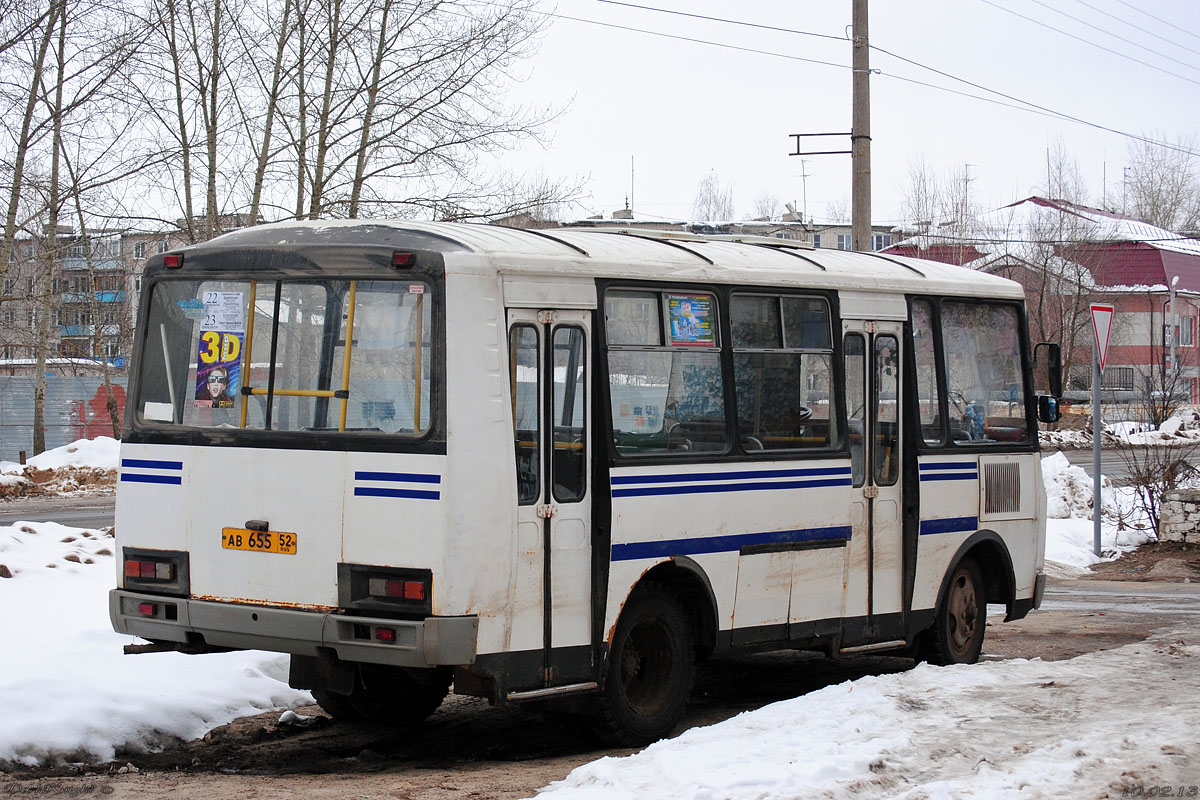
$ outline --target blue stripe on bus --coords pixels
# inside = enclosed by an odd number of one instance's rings
[[[626,475],[619,475],[611,477],[611,484],[616,485],[676,482],[718,480],[737,480],[759,478],[794,477],[837,475],[851,475],[850,466],[840,467],[774,470],[665,474],[632,476]]]
[[[746,546],[768,544],[824,541],[849,540],[852,532],[851,526],[775,531],[769,532],[630,543],[613,545],[611,549],[611,561],[624,561],[675,555],[690,555],[708,553],[737,551]]]
[[[921,471],[931,470],[974,469],[978,468],[976,462],[969,461],[967,462],[939,462],[923,463],[919,465]]]
[[[420,499],[436,500],[440,499],[440,492],[432,490],[400,489],[368,487],[355,487],[354,496],[367,496],[397,498]]]
[[[390,472],[355,471],[355,480],[368,481],[401,482],[440,484],[441,476],[437,474],[399,473]]]
[[[685,486],[656,486],[613,490],[612,498],[707,493],[719,493],[841,486],[853,486],[852,479],[848,476],[844,478],[817,480],[767,482],[752,482],[725,484],[704,484]]]
[[[920,521],[920,535],[925,535],[963,532],[973,532],[978,529],[978,517],[959,517],[940,519],[924,520]]]
[[[159,475],[132,473],[120,473],[120,480],[123,482],[135,482],[159,484],[182,485],[182,476]]]
[[[121,459],[121,467],[174,470],[183,470],[183,462],[179,461],[167,461],[140,459],[130,459]]]
[[[978,472],[972,472],[970,473],[936,474],[934,475],[921,475],[920,482],[940,481],[961,480],[978,480]]]

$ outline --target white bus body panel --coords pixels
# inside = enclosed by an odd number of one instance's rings
[[[840,618],[845,578],[846,542],[850,535],[850,467],[847,459],[762,463],[661,465],[613,469],[612,562],[605,629],[611,632],[630,589],[646,571],[672,555],[685,555],[704,568],[717,602],[717,627],[721,630]],[[774,541],[829,542],[829,549],[739,554],[741,548],[768,544]]]
[[[337,563],[346,561],[389,566],[425,567],[441,574],[443,550],[438,537],[429,533],[443,528],[441,490],[444,457],[428,456],[239,448],[122,444],[116,521],[118,541],[123,546],[187,550],[193,598],[316,609],[337,608]],[[222,528],[244,528],[249,520],[267,521],[271,531],[296,534],[296,554],[253,552],[222,548]],[[414,493],[416,497],[378,497],[365,493],[375,488]],[[410,476],[416,481],[372,480],[376,473]],[[145,483],[146,476],[178,477],[179,483]],[[131,466],[140,463],[179,463],[180,469]],[[434,613],[448,613],[439,606],[436,592]]]

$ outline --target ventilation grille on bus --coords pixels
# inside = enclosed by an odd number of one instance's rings
[[[985,498],[985,514],[1015,513],[1020,511],[1021,499],[1020,462],[1003,462],[984,465]]]

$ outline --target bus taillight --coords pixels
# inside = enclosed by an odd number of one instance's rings
[[[394,598],[420,601],[426,599],[426,587],[424,583],[419,581],[385,578],[370,578],[368,584],[368,591],[371,596],[383,598]]]
[[[142,580],[155,580],[168,581],[172,580],[174,571],[170,562],[145,560],[126,559],[124,563],[124,577]]]

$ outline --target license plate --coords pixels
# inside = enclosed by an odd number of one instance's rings
[[[228,549],[285,554],[295,554],[297,547],[297,536],[293,533],[270,531],[255,531],[247,529],[222,528],[222,547]]]

